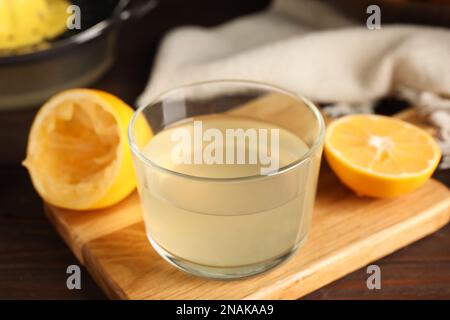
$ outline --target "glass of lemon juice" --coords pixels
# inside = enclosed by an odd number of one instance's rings
[[[191,274],[220,279],[232,279],[257,274],[273,267],[290,257],[306,239],[310,227],[323,143],[324,123],[319,111],[312,103],[301,97],[267,84],[245,81],[224,80],[198,83],[174,89],[155,98],[152,103],[137,110],[129,126],[129,140],[133,155],[147,236],[154,249],[168,262]],[[137,121],[146,121],[154,136],[147,141],[137,141],[134,134]]]

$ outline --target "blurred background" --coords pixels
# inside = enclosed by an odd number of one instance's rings
[[[59,35],[46,46],[23,52],[0,51],[0,97],[5,98],[0,100],[0,195],[0,298],[105,298],[85,271],[83,278],[83,290],[67,291],[65,267],[78,262],[47,221],[42,212],[42,204],[32,187],[27,174],[20,164],[24,158],[28,131],[40,101],[53,93],[48,82],[54,74],[54,89],[81,85],[106,90],[120,97],[132,106],[146,85],[161,38],[169,30],[177,26],[186,25],[214,26],[234,18],[266,9],[270,4],[270,0],[195,0],[191,1],[175,0],[159,0],[158,6],[153,11],[145,7],[147,0],[133,0],[122,8],[120,1],[110,0],[91,1],[73,1],[83,7],[90,7],[90,14],[83,18],[88,27],[105,20],[109,23],[87,38],[80,37],[80,32],[70,31]],[[450,275],[442,275],[441,270],[449,270],[450,230],[448,226],[433,235],[381,260],[378,264],[384,266],[384,274],[392,284],[391,289],[375,294],[380,298],[425,296],[429,297],[450,297]],[[410,23],[450,27],[450,0],[411,1],[405,0],[377,1],[355,0],[320,0],[332,4],[336,9],[366,25],[366,9],[369,4],[378,4],[382,9],[382,23]],[[369,293],[365,287],[366,270],[360,270],[318,291],[306,298],[368,298]],[[393,113],[407,106],[401,101],[388,97],[381,102],[377,111],[381,113]],[[39,95],[29,97],[23,101],[6,99],[9,94],[21,98],[20,90],[31,91],[25,88],[37,88]],[[449,185],[449,170],[437,172],[435,176]],[[110,20],[112,16],[119,15],[128,8],[134,8],[131,18],[124,16]],[[428,280],[419,286],[415,281],[422,276]],[[440,283],[447,286],[447,292],[434,283]],[[29,64],[42,64],[28,69]],[[426,263],[434,260],[439,261],[434,264]],[[445,262],[447,269],[441,268]]]

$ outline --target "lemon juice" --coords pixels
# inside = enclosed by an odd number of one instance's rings
[[[181,261],[210,268],[239,268],[261,264],[289,255],[306,236],[310,223],[315,193],[319,158],[310,157],[300,161],[310,150],[309,146],[295,134],[271,124],[249,118],[215,114],[184,120],[154,135],[142,152],[152,165],[139,168],[139,188],[148,237],[155,247],[173,260]],[[201,122],[203,131],[213,129],[223,135],[221,150],[215,149],[214,161],[195,161],[195,152],[206,150],[212,139],[201,140],[200,150],[193,148],[184,162],[174,161],[173,156],[177,141],[173,141],[175,131],[181,129],[193,135],[191,143],[196,139],[194,124]],[[265,150],[265,160],[269,158],[278,166],[263,176],[261,170],[271,165],[261,157],[261,144],[249,144],[250,135],[245,136],[248,143],[237,143],[237,138],[226,140],[228,130],[240,130],[244,132],[267,133],[266,137],[256,134],[257,139],[266,143]],[[239,163],[224,160],[231,150],[236,161],[237,153],[244,154],[247,161]],[[259,155],[256,162],[248,163],[252,153]],[[270,131],[276,131],[277,135],[270,135]],[[295,166],[286,170],[286,166]]]

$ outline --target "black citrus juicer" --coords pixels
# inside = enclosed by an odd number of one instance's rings
[[[141,17],[157,5],[155,0],[132,1],[128,0],[42,0],[33,2],[27,1],[6,0],[0,8],[1,27],[0,38],[0,110],[17,109],[39,105],[55,93],[68,88],[89,85],[105,73],[114,61],[114,50],[118,29],[123,22]]]

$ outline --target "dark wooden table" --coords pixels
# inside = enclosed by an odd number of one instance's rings
[[[46,219],[42,209],[42,203],[32,187],[27,174],[19,163],[24,157],[27,133],[35,111],[19,111],[17,112],[0,112],[0,229],[0,299],[105,299],[104,295],[86,271],[82,268],[82,290],[70,290],[66,288],[66,266],[79,263]],[[121,97],[131,104],[144,87],[151,68],[155,51],[162,34],[167,30],[177,25],[187,24],[214,25],[236,16],[264,8],[267,4],[266,0],[229,1],[225,0],[207,1],[209,0],[193,1],[160,0],[160,7],[143,21],[125,26],[119,43],[117,64],[94,87],[107,90]],[[367,273],[365,269],[359,270],[309,295],[305,299],[380,299],[401,298],[450,299],[450,224],[434,234],[374,263],[380,266],[382,275],[382,290],[369,291],[366,286]],[[450,185],[450,171],[437,172],[436,177]]]

